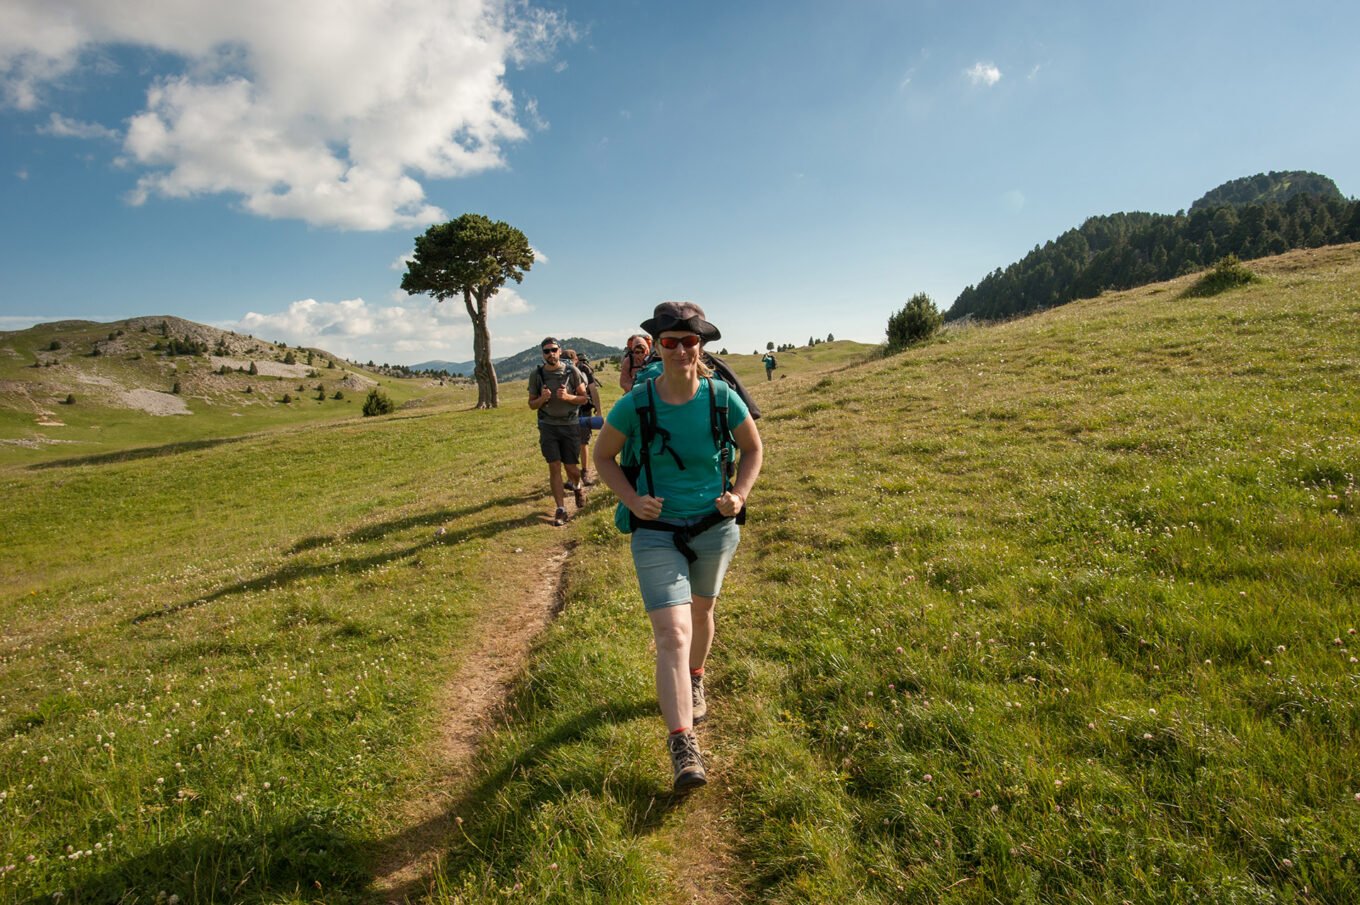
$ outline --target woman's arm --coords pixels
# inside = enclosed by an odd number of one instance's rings
[[[612,425],[606,422],[599,432],[593,455],[593,459],[598,475],[634,515],[646,522],[660,517],[664,499],[648,495],[639,495],[629,482],[617,460],[626,439],[624,434]]]
[[[741,453],[736,476],[732,490],[719,497],[716,502],[718,510],[725,516],[734,516],[741,511],[760,473],[763,463],[763,445],[753,418],[748,417],[733,430],[733,437]]]

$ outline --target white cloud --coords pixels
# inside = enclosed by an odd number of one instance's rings
[[[30,175],[27,169],[20,169],[15,172],[15,177],[22,181],[27,181]]]
[[[537,248],[531,245],[530,248],[534,256],[534,264],[548,264],[550,261],[547,255]]]
[[[54,112],[46,125],[39,126],[37,131],[42,134],[58,137],[68,137],[82,139],[117,139],[121,137],[117,131],[96,123],[83,122],[71,119]]]
[[[550,124],[546,119],[541,116],[538,106],[538,102],[536,98],[529,98],[525,104],[525,111],[530,123],[535,130],[540,132],[546,131],[550,128]]]
[[[403,272],[406,270],[408,263],[414,260],[414,252],[408,252],[401,255],[394,260],[390,266],[390,269]]]
[[[423,226],[447,215],[426,200],[421,180],[455,178],[503,166],[503,147],[526,137],[504,78],[507,66],[546,61],[577,32],[560,14],[531,8],[524,0],[300,0],[285,4],[256,0],[213,3],[200,0],[8,0],[0,5],[0,78],[6,103],[24,109],[37,109],[49,84],[78,72],[102,45],[127,44],[153,49],[183,62],[183,71],[158,77],[148,86],[145,107],[130,118],[123,149],[125,162],[146,168],[129,200],[141,204],[153,196],[179,198],[218,193],[241,197],[244,209],[266,217],[298,218],[315,225],[355,229]]]
[[[216,324],[223,328],[276,341],[321,348],[352,360],[403,363],[422,357],[471,358],[472,327],[463,304],[457,298],[442,303],[420,296],[408,296],[405,302],[377,307],[360,298],[331,302],[306,299],[293,302],[283,311],[271,313],[249,312],[238,321]],[[512,289],[504,288],[491,301],[490,316],[493,321],[534,311],[532,307]]]
[[[1022,210],[1026,203],[1026,199],[1023,193],[1018,189],[1012,189],[1003,193],[1001,197],[1002,203],[1008,210],[1017,213]]]
[[[998,83],[1002,77],[1001,71],[993,64],[989,62],[978,62],[964,72],[973,85],[991,87]]]

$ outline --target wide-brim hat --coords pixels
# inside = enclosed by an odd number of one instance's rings
[[[641,323],[640,327],[654,337],[666,331],[687,330],[697,334],[705,341],[719,340],[721,334],[717,327],[707,320],[704,311],[699,305],[689,302],[664,302],[656,306],[652,318]]]

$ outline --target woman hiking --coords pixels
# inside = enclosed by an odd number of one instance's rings
[[[714,639],[714,607],[727,568],[740,539],[739,517],[761,469],[763,452],[760,436],[744,402],[724,381],[716,380],[702,359],[703,345],[721,335],[699,306],[688,302],[665,302],[640,326],[657,340],[663,367],[660,376],[641,381],[612,407],[599,437],[594,455],[598,475],[615,493],[627,511],[619,513],[632,532],[631,547],[644,607],[650,620],[656,647],[655,678],[660,709],[666,722],[676,792],[703,785],[708,779],[693,729],[708,716],[703,686],[704,665]],[[635,487],[618,460],[625,447],[643,450]],[[735,479],[731,479],[732,445],[741,451]]]

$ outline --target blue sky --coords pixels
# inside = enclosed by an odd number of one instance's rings
[[[471,359],[471,331],[462,308],[400,293],[401,259],[429,223],[474,211],[522,228],[541,257],[522,283],[493,302],[493,354],[512,354],[551,332],[620,343],[660,300],[692,299],[705,307],[733,352],[819,336],[879,342],[888,316],[919,290],[947,309],[960,290],[1091,215],[1133,210],[1173,213],[1224,181],[1269,170],[1309,169],[1332,177],[1346,196],[1360,195],[1359,6],[1338,2],[1271,3],[663,2],[502,3],[489,0],[299,0],[285,5],[257,0],[5,0],[0,22],[0,331],[66,317],[101,321],[163,313],[380,363]]]

